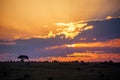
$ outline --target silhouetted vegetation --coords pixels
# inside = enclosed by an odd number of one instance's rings
[[[30,58],[26,55],[22,55],[18,56],[18,59],[22,60],[20,61],[23,62],[25,61],[25,59],[29,59]]]
[[[16,62],[15,61],[13,62],[0,62],[0,80],[119,80],[120,72],[120,63],[110,62],[112,61],[104,62],[98,62],[100,63],[95,62],[91,63],[83,62],[60,62],[56,61],[52,62],[32,62],[34,61],[24,63],[18,62],[20,61]]]

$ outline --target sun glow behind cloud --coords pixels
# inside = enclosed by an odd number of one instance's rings
[[[50,60],[48,61],[56,60],[63,61],[82,60],[91,61],[100,59],[100,60],[104,58],[105,60],[109,59],[113,59],[113,57],[119,60],[119,55],[117,54],[113,54],[112,51],[113,48],[113,52],[120,52],[119,50],[120,46],[119,29],[119,21],[120,15],[119,17],[120,5],[119,7],[120,0],[66,0],[0,0],[0,54],[0,58],[3,59],[9,59],[7,58],[8,56],[10,60],[12,54],[15,54],[16,56],[24,52],[33,57],[40,57],[42,58],[38,58],[35,60]],[[90,49],[94,50],[95,48],[103,50],[97,50],[102,52],[100,53],[96,50],[92,52],[89,52]],[[105,49],[107,49],[112,52],[108,54],[107,55],[107,50],[104,52]],[[47,57],[42,57],[43,56],[49,56]],[[67,53],[67,50],[71,50],[69,51]],[[80,49],[84,49],[83,51]],[[5,56],[3,55],[6,54]]]
[[[88,30],[93,28],[93,26],[87,26],[87,23],[76,24],[76,23],[71,22],[69,23],[55,23],[55,25],[63,27],[67,27],[62,29],[61,28],[57,30],[59,31],[58,35],[63,34],[65,35],[65,38],[71,38],[72,39],[76,36],[83,31]]]
[[[57,34],[63,34],[67,35],[64,37],[69,38],[67,37],[72,38],[78,34],[78,31],[75,31],[77,25],[73,23],[69,23],[70,22],[76,22],[76,21],[96,19],[104,18],[109,15],[110,15],[107,19],[110,18],[108,19],[112,18],[110,16],[114,16],[115,15],[112,13],[117,13],[119,10],[119,0],[115,0],[111,1],[107,0],[91,0],[93,1],[85,0],[44,0],[0,0],[0,29],[0,39],[21,39],[38,38],[46,38],[53,37]],[[56,23],[58,24],[59,22],[68,23],[68,24],[66,25],[74,25],[75,27],[75,28],[68,26],[70,27],[65,27],[61,29],[62,28],[60,28],[53,24]],[[81,24],[82,26],[87,24],[85,23],[86,24]],[[87,27],[86,29],[88,29]],[[100,11],[101,10],[103,11]],[[116,15],[118,14],[115,14]],[[90,30],[90,27],[89,28]],[[52,35],[53,34],[55,35]]]
[[[84,31],[92,29],[94,26],[90,25],[92,26],[87,26],[87,23],[83,22],[85,23],[81,23],[72,22],[68,23],[57,23],[53,24],[57,27],[55,29],[57,30],[49,31],[48,30],[48,34],[43,36],[38,34],[32,34],[28,35],[30,34],[25,35],[21,35],[25,33],[19,33],[18,31],[18,34],[13,34],[9,36],[10,37],[4,36],[2,38],[2,33],[0,38],[3,39],[15,40],[18,39],[23,39],[38,38],[48,38],[55,37],[59,35],[64,35],[60,37],[63,38],[72,39],[80,33],[82,33]]]
[[[119,39],[115,39],[117,40],[113,40],[104,42],[95,42],[87,43],[83,43],[69,44],[68,44],[64,46],[76,48],[87,47],[120,47],[120,40]]]
[[[98,60],[96,59],[92,59],[95,58],[97,56],[92,53],[94,53],[98,54],[105,53],[109,58],[105,58],[102,60],[106,60],[111,59],[117,61],[117,60],[119,61],[119,53],[117,54],[115,53],[119,52],[120,44],[119,45],[120,41],[119,36],[118,36],[114,38],[113,39],[108,37],[107,41],[105,40],[103,41],[99,40],[99,36],[98,38],[94,37],[91,38],[92,41],[88,42],[86,41],[90,41],[85,36],[83,37],[79,37],[78,36],[77,41],[78,42],[74,41],[74,37],[78,35],[72,35],[72,33],[70,34],[73,36],[73,40],[71,36],[67,37],[65,36],[67,35],[63,33],[64,29],[65,29],[66,32],[76,32],[78,31],[80,34],[80,36],[84,30],[88,29],[90,31],[94,30],[96,26],[87,26],[87,21],[79,21],[79,22],[61,23],[57,23],[57,26],[55,26],[59,28],[56,30],[60,32],[56,33],[55,33],[51,31],[48,36],[44,36],[34,35],[30,37],[28,37],[21,39],[22,38],[18,36],[14,36],[16,37],[14,38],[19,40],[13,40],[9,41],[5,40],[1,41],[0,45],[2,46],[3,44],[3,50],[1,49],[2,52],[7,52],[7,50],[13,52],[10,49],[12,49],[14,53],[14,49],[16,51],[25,52],[27,50],[30,55],[37,55],[35,59],[32,60],[44,61],[46,60],[53,61],[51,60],[66,61],[72,61],[77,60],[79,61],[83,59],[83,60],[88,61],[87,59],[89,56],[90,61]],[[112,17],[112,18],[108,20],[108,19],[93,20],[92,22],[111,22],[113,20],[118,20],[119,22],[119,18],[111,19],[115,17]],[[114,54],[118,55],[118,57],[111,57],[113,53]],[[91,60],[89,55],[88,57],[88,53],[90,53],[94,55],[91,55],[92,58]],[[17,50],[17,48],[13,49],[14,48],[13,45],[16,46],[20,45],[19,46]],[[102,49],[101,51],[103,50],[103,52],[98,53],[99,49]],[[0,59],[3,60],[9,56],[6,57],[3,55],[5,57]],[[40,57],[40,55],[44,56],[44,55],[49,57]],[[115,26],[117,27],[119,27],[118,25],[116,26],[116,22],[115,21]],[[20,48],[24,47],[27,49],[22,49]],[[64,35],[63,37],[59,36],[60,35]],[[108,28],[110,27],[108,26],[104,26]],[[30,39],[31,37],[36,39]],[[66,38],[70,38],[71,39],[64,39]],[[32,50],[29,52],[30,48]],[[85,52],[86,56],[84,55],[83,55]],[[104,50],[107,49],[109,49],[109,52],[108,50]],[[25,39],[29,39],[27,40],[23,40]],[[113,26],[112,31],[114,28]],[[66,43],[66,41],[67,41],[69,42]],[[119,30],[119,29],[120,28],[116,29]],[[26,41],[27,41],[29,42],[27,43]],[[112,35],[111,32],[110,34]],[[9,50],[8,47],[10,48]],[[10,55],[9,52],[8,54]],[[72,28],[71,26],[72,24]],[[78,30],[76,30],[77,28]],[[83,31],[81,30],[83,29]],[[104,36],[103,34],[102,36]],[[61,39],[59,38],[61,37]],[[65,42],[63,41],[65,40]],[[7,49],[5,49],[6,47]],[[102,48],[106,48],[104,49]],[[0,55],[2,56],[2,54]],[[11,59],[10,57],[9,59]],[[98,61],[100,61],[99,59]],[[85,25],[82,25],[83,24]],[[80,25],[82,26],[79,26]],[[99,28],[98,29],[99,31]],[[109,30],[108,31],[109,33]],[[106,34],[106,31],[105,32]],[[116,32],[115,33],[116,35]],[[39,38],[41,39],[38,39]],[[51,41],[48,41],[49,40]],[[27,47],[29,48],[26,48]],[[71,51],[68,51],[69,50]],[[74,52],[71,52],[72,51]],[[82,56],[81,54],[82,53]]]
[[[107,16],[106,19],[98,19],[88,20],[73,22],[64,23],[64,22],[59,23],[58,21],[58,23],[54,23],[54,25],[52,25],[54,29],[55,30],[49,30],[49,29],[48,25],[44,25],[44,28],[46,28],[48,32],[46,33],[48,34],[44,35],[36,34],[37,30],[36,30],[35,31],[36,31],[35,34],[31,34],[31,31],[29,35],[26,31],[25,34],[22,28],[18,31],[16,27],[14,27],[12,31],[11,29],[13,28],[9,28],[7,29],[7,27],[1,26],[0,25],[2,32],[1,30],[0,39],[6,39],[10,40],[23,39],[38,38],[49,38],[54,37],[54,38],[59,35],[64,35],[60,37],[62,38],[73,39],[73,38],[84,31],[93,29],[95,27],[91,25],[88,26],[87,23],[91,21],[101,21],[108,20],[114,18],[120,18],[120,16],[116,17]],[[9,33],[10,31],[10,34],[4,33],[4,30],[8,30]],[[36,29],[38,28],[35,28],[34,27],[32,31],[34,32],[34,30],[35,29]],[[24,28],[24,30],[26,30],[29,28]],[[85,38],[81,38],[81,39],[86,40]],[[15,33],[17,34],[13,34],[13,32]],[[94,40],[96,40],[95,37]],[[19,32],[20,30],[20,34]]]
[[[67,44],[55,46],[51,46],[44,49],[46,50],[50,50],[62,48],[74,48],[72,49],[77,48],[86,48],[84,47],[90,48],[94,48],[99,47],[97,48],[102,47],[115,47],[113,48],[117,47],[115,48],[120,48],[120,39],[115,39],[111,40],[103,42],[86,42],[82,43],[81,41],[81,43]]]

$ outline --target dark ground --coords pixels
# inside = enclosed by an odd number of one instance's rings
[[[0,80],[120,80],[120,63],[112,63],[108,62],[100,63],[82,63],[76,62],[66,63],[54,62],[48,63],[50,62],[0,62]]]

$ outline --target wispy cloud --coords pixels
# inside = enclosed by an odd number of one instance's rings
[[[0,45],[15,45],[16,43],[12,41],[7,41],[1,42],[0,40]]]
[[[94,42],[80,43],[68,44],[64,46],[76,48],[87,47],[118,47],[119,49],[120,45],[120,39],[113,39],[113,40],[102,42]]]
[[[107,54],[109,53],[72,53],[74,54],[67,55],[67,57],[58,56],[56,57],[53,56],[49,57],[43,57],[31,59],[31,60],[38,61],[53,61],[57,60],[55,61],[65,62],[78,61],[92,62],[99,62],[103,61],[101,62],[105,61],[114,60],[112,61],[119,62],[120,60],[120,54],[115,54],[111,53]]]

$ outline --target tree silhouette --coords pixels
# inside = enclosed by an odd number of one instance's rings
[[[23,62],[25,61],[25,59],[29,59],[30,58],[26,55],[22,55],[18,56],[18,59],[22,60],[20,61]]]

